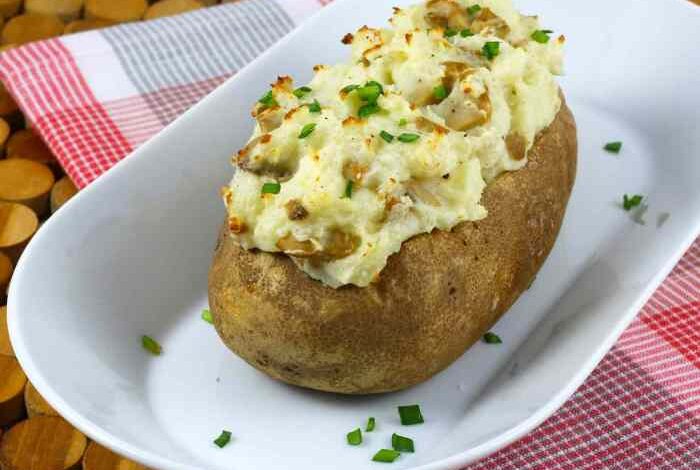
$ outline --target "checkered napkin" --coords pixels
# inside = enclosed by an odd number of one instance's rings
[[[122,26],[31,44],[0,55],[0,78],[76,184],[82,188],[124,157],[306,18],[331,0],[244,0],[237,3],[206,9],[167,19]],[[688,468],[700,469],[700,242],[699,238],[590,377],[558,412],[524,439],[468,468],[473,469],[519,469]]]

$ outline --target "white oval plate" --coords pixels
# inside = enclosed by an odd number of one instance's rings
[[[500,346],[477,344],[451,367],[428,382],[404,392],[374,397],[344,397],[306,391],[274,382],[245,364],[222,345],[212,327],[198,318],[207,303],[206,278],[216,234],[224,212],[216,191],[232,175],[228,157],[247,140],[252,124],[247,110],[277,74],[287,73],[304,81],[315,63],[333,63],[346,55],[339,36],[363,24],[385,25],[395,0],[344,0],[326,8],[70,202],[34,238],[17,268],[10,293],[9,324],[17,356],[32,382],[62,415],[92,438],[122,454],[153,467],[172,469],[377,469],[370,459],[375,450],[390,446],[390,434],[396,430],[416,439],[417,453],[402,456],[391,468],[453,469],[496,450],[528,432],[559,407],[593,369],[700,230],[700,133],[697,126],[700,106],[700,47],[700,11],[686,1],[672,0],[654,2],[593,0],[583,2],[522,1],[524,11],[542,13],[543,25],[565,32],[568,39],[567,77],[561,83],[579,123],[580,171],[564,227],[552,255],[531,288],[494,328],[505,341]],[[623,193],[646,193],[650,206],[644,226],[635,223],[618,205]],[[427,421],[424,425],[400,428],[396,405],[420,403]],[[345,444],[345,433],[365,423],[368,416],[376,416],[379,426],[358,449]],[[164,356],[152,358],[139,346],[142,333],[152,335],[164,345]],[[233,442],[222,451],[211,443],[223,428],[233,431]],[[610,140],[623,140],[624,148],[618,157],[600,149]],[[660,228],[656,220],[665,211],[672,215]]]

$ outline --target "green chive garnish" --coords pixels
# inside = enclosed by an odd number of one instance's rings
[[[379,88],[380,92],[380,94],[383,94],[384,92],[383,86],[378,82],[374,80],[370,80],[364,85],[367,86],[374,86]]]
[[[352,85],[348,85],[341,90],[344,93],[349,93],[359,88],[359,85],[355,84],[350,84]]]
[[[455,36],[460,32],[457,30],[452,28],[448,28],[444,33],[444,36],[448,38],[451,37]]]
[[[211,313],[209,309],[203,309],[201,315],[202,320],[203,320],[211,324],[213,324],[213,318]]]
[[[464,38],[471,36],[475,35],[474,34],[469,28],[464,28],[466,29],[461,30],[460,35]]]
[[[441,84],[433,89],[433,94],[436,99],[440,101],[444,100],[448,95],[448,94],[447,90],[445,86]]]
[[[407,125],[408,122],[406,118],[401,118],[398,123],[399,127],[403,127]]]
[[[627,211],[629,211],[635,207],[640,206],[643,200],[643,196],[638,194],[637,195],[629,196],[626,194],[624,194],[623,199],[623,208]]]
[[[277,182],[274,182],[270,183],[264,183],[261,190],[261,194],[279,194],[281,190],[281,184]]]
[[[231,432],[225,430],[223,431],[222,431],[219,437],[212,442],[220,448],[226,447],[225,446],[230,443],[231,437]]]
[[[370,417],[368,420],[365,431],[367,432],[371,432],[375,429],[376,423],[376,422],[374,417]]]
[[[320,103],[316,100],[315,99],[313,103],[309,103],[307,104],[308,108],[311,113],[319,113],[321,112],[321,108]]]
[[[472,16],[479,12],[481,9],[480,5],[476,4],[467,8],[467,10],[468,14]]]
[[[411,143],[416,141],[421,137],[417,134],[411,133],[403,133],[397,137],[400,142],[407,143]]]
[[[401,424],[404,425],[409,425],[420,424],[424,422],[424,419],[421,412],[419,405],[410,405],[406,406],[399,406],[398,411],[400,416]]]
[[[347,434],[347,443],[350,445],[356,446],[361,444],[362,442],[362,435],[361,430],[362,429],[358,428]]]
[[[353,187],[353,181],[349,180],[346,185],[343,198],[345,198],[349,199],[352,197]]]
[[[316,123],[310,123],[303,126],[303,127],[298,137],[301,139],[303,139],[307,137],[314,131],[316,127]]]
[[[414,443],[412,439],[394,433],[392,436],[392,446],[394,450],[401,452],[407,452],[414,453]]]
[[[502,342],[501,338],[499,336],[492,332],[488,332],[484,334],[483,339],[486,343],[491,344],[501,344]]]
[[[258,100],[258,102],[267,108],[275,106],[279,105],[278,104],[278,103],[274,97],[272,91],[273,90],[270,90]]]
[[[372,460],[376,462],[392,463],[400,456],[400,452],[394,450],[388,449],[381,449],[373,456]]]
[[[305,86],[301,86],[303,87],[298,88],[293,91],[293,93],[297,98],[301,98],[312,91],[311,87]]]
[[[391,143],[394,139],[395,137],[391,134],[386,131],[382,130],[380,133],[380,137],[388,143]]]
[[[487,59],[492,60],[499,55],[500,49],[500,42],[494,41],[487,41],[482,48],[482,53]]]
[[[162,352],[162,348],[159,343],[149,336],[143,334],[142,338],[142,344],[143,348],[150,352],[151,354],[156,355],[160,355]]]
[[[358,115],[361,119],[377,113],[381,111],[381,109],[377,103],[370,103],[360,107],[358,111]]]
[[[356,92],[360,99],[366,102],[371,103],[375,103],[379,97],[382,93],[382,88],[378,83],[374,82],[375,83],[369,83],[366,85],[357,89]]]
[[[622,142],[618,141],[614,142],[610,142],[608,143],[604,146],[604,150],[605,150],[612,153],[619,153],[622,147]]]
[[[550,37],[549,34],[553,31],[549,30],[536,30],[531,34],[531,38],[535,41],[541,44],[545,44],[550,41]]]

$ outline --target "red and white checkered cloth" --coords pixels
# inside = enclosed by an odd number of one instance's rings
[[[248,0],[157,21],[122,26],[31,44],[0,55],[0,78],[79,188],[86,185],[177,117],[237,70],[330,0]],[[558,412],[524,439],[468,468],[472,469],[590,469],[619,468],[672,469],[689,468],[700,469],[700,238],[690,249],[590,377]]]

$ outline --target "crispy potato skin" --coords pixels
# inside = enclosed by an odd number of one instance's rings
[[[305,275],[287,256],[241,249],[222,227],[209,276],[209,301],[217,332],[229,348],[253,366],[276,379],[303,387],[347,394],[368,394],[399,390],[423,382],[452,363],[479,339],[529,286],[551,250],[559,231],[576,174],[577,146],[575,120],[564,103],[556,118],[538,137],[524,169],[501,175],[484,190],[483,201],[490,214],[482,221],[461,223],[450,232],[436,231],[414,237],[403,244],[400,252],[391,256],[377,283],[364,288],[349,285],[335,290]]]

